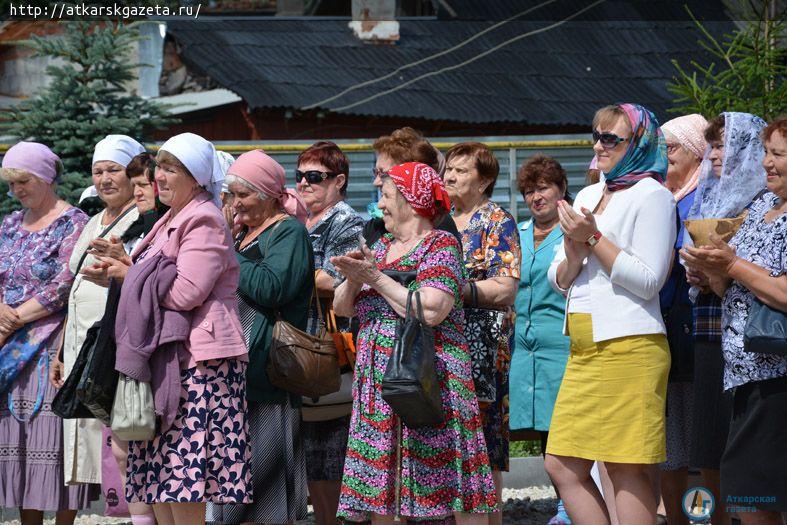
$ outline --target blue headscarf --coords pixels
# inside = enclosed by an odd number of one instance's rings
[[[616,105],[626,113],[633,133],[625,155],[612,170],[603,176],[610,191],[615,191],[627,188],[646,178],[653,178],[662,184],[667,172],[668,165],[665,142],[658,121],[652,112],[638,104],[625,103]]]

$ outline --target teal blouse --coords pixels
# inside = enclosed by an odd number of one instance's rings
[[[555,228],[535,250],[532,219],[519,224],[522,260],[519,286],[515,302],[516,315],[515,334],[515,344],[510,373],[510,430],[548,430],[554,405],[565,368],[569,350],[569,338],[562,334],[565,306],[565,298],[551,288],[547,276],[547,271],[563,241],[563,234],[559,227]]]
[[[285,404],[288,393],[272,385],[269,380],[266,369],[270,344],[277,310],[283,319],[301,330],[306,330],[310,302],[314,285],[314,260],[312,247],[306,228],[297,219],[289,217],[275,227],[271,226],[258,235],[258,258],[252,258],[240,253],[235,253],[240,266],[239,292],[257,309],[251,328],[249,342],[249,362],[247,370],[247,398],[251,401],[273,404]],[[289,393],[292,406],[300,406],[301,397]]]

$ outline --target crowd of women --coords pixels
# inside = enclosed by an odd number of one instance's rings
[[[184,133],[165,141],[154,156],[132,137],[111,134],[94,146],[91,178],[104,210],[91,218],[56,194],[62,163],[46,145],[20,141],[3,156],[2,175],[22,209],[3,218],[0,233],[0,507],[19,507],[23,525],[42,524],[44,511],[56,511],[58,525],[67,525],[97,497],[102,478],[102,449],[109,438],[134,525],[215,523],[293,523],[306,517],[309,497],[319,525],[341,522],[501,524],[502,472],[508,470],[510,438],[527,433],[540,437],[547,472],[561,500],[549,524],[656,524],[660,499],[669,524],[688,523],[683,508],[689,467],[701,469],[702,483],[716,495],[713,525],[727,525],[735,513],[744,525],[787,523],[787,355],[748,351],[744,338],[748,319],[764,307],[787,316],[787,117],[767,123],[752,114],[729,112],[710,119],[688,114],[660,125],[650,111],[638,104],[619,104],[598,109],[592,124],[593,156],[586,187],[572,197],[564,168],[553,158],[536,154],[520,167],[517,183],[532,217],[520,223],[491,199],[500,168],[494,153],[481,142],[460,142],[443,154],[410,127],[375,140],[376,165],[370,179],[380,194],[366,222],[346,201],[350,162],[335,143],[320,140],[299,154],[293,189],[285,187],[285,168],[259,149],[234,159],[197,134]],[[104,316],[111,288],[118,287],[115,369],[126,377],[152,384],[157,421],[153,439],[125,442],[94,418],[61,419],[53,413],[52,400],[73,369],[90,327]],[[267,369],[275,324],[284,321],[311,334],[322,334],[327,321],[353,337],[356,363],[343,369],[340,391],[320,398],[306,398],[273,385]],[[413,292],[418,294],[421,321],[432,328],[442,423],[416,427],[406,426],[384,398],[382,382]],[[716,231],[701,242],[691,225],[711,221]],[[590,475],[595,465],[602,471],[604,494]],[[735,510],[724,503],[744,498],[749,508]]]

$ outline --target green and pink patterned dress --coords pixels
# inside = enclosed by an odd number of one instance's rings
[[[384,264],[393,237],[387,233],[372,247],[380,270],[417,271],[417,278],[411,285],[412,289],[431,287],[453,294],[455,307],[445,320],[435,328],[436,366],[441,388],[445,420],[441,427],[410,429],[402,424],[401,471],[396,472],[398,420],[382,397],[382,380],[394,342],[397,314],[382,296],[365,284],[355,302],[360,324],[354,386],[354,401],[338,516],[351,520],[368,520],[370,513],[416,517],[437,517],[457,512],[492,513],[497,503],[471,371],[471,364],[463,331],[462,288],[464,284],[463,260],[457,240],[446,232],[435,230],[429,234],[409,253],[390,263]],[[396,508],[396,486],[400,486],[399,509]]]

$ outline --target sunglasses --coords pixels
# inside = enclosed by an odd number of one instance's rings
[[[380,177],[380,178],[384,177],[387,173],[387,170],[386,170],[376,167],[372,169],[374,178]]]
[[[304,178],[305,178],[309,184],[318,184],[324,181],[328,178],[336,177],[340,174],[336,173],[326,172],[322,172],[315,170],[305,171],[296,170],[296,176],[295,174],[296,182],[300,183]]]
[[[604,133],[600,133],[596,131],[592,131],[592,139],[594,144],[600,141],[603,148],[606,149],[612,149],[616,147],[619,143],[624,142],[629,140],[628,138],[624,138],[620,137],[615,134],[606,132]]]

